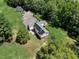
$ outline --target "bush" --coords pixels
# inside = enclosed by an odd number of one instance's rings
[[[29,39],[28,31],[26,30],[22,31],[20,30],[17,35],[16,42],[22,44],[28,43],[27,42]]]
[[[11,25],[9,23],[5,18],[3,14],[0,14],[0,37],[4,38],[3,39],[2,41],[11,42],[12,38],[12,34],[11,29],[9,25]]]
[[[9,6],[14,7],[18,6],[19,4],[21,6],[25,4],[25,0],[6,0],[6,2]]]

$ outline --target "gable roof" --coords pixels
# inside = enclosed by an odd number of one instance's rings
[[[20,6],[17,6],[16,9],[17,11],[22,12],[25,10]]]

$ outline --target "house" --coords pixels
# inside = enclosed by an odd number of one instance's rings
[[[43,20],[44,21],[38,21],[38,25],[39,24],[42,26],[46,26],[47,24],[47,22]]]
[[[36,34],[37,34],[39,38],[43,38],[49,35],[49,33],[45,28],[44,26],[46,25],[46,21],[38,21],[34,19],[31,19],[33,20],[29,23],[28,27],[30,31],[34,31],[35,33]]]
[[[49,34],[49,33],[45,27],[47,23],[46,21],[42,20],[38,21],[40,20],[38,20],[34,17],[32,12],[28,11],[29,12],[24,11],[23,20],[23,24],[24,24],[27,29],[28,27],[28,29],[30,33],[38,35],[39,38],[43,38],[48,36]]]
[[[38,38],[43,38],[49,35],[49,33],[45,28],[43,24],[44,23],[36,22],[38,23],[35,23],[34,27],[35,33],[40,37]]]

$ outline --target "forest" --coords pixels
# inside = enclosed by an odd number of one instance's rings
[[[8,5],[9,6],[15,8],[18,6],[21,6],[24,10],[28,11],[29,10],[36,14],[37,14],[41,15],[40,19],[42,19],[46,20],[51,27],[60,28],[67,32],[67,35],[71,38],[76,41],[73,45],[70,45],[65,42],[67,41],[64,41],[64,44],[58,43],[56,40],[54,43],[54,39],[57,40],[53,35],[53,33],[49,36],[50,38],[48,42],[48,45],[44,47],[43,46],[39,52],[38,50],[37,57],[39,59],[79,59],[79,48],[78,50],[79,44],[79,4],[78,0],[73,0],[75,1],[71,0],[5,0],[5,1]],[[12,29],[8,27],[11,27],[7,24],[10,24],[6,22],[5,19],[4,15],[2,14],[0,14],[0,20],[4,20],[0,22],[0,38],[1,36],[2,40],[0,40],[1,42],[8,41],[8,42],[12,40],[11,39],[12,34],[10,30]],[[23,32],[19,31],[18,34],[16,43],[17,42],[18,42],[22,44],[22,43],[26,43],[28,39],[30,37],[26,34],[24,33],[26,32]],[[53,28],[51,31],[52,33]],[[27,40],[25,40],[26,38]],[[5,40],[6,39],[8,40]]]

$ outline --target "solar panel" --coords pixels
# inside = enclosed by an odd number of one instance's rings
[[[36,29],[38,30],[38,34],[43,35],[41,34],[45,33],[42,29],[41,27],[36,24],[35,25]]]
[[[40,35],[44,34],[44,31],[42,30],[38,32]]]

